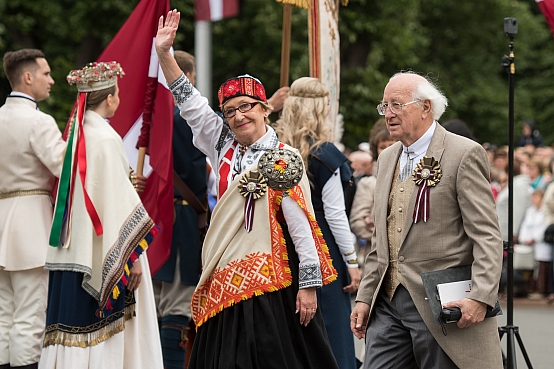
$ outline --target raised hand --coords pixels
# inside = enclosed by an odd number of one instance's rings
[[[159,20],[158,27],[155,44],[156,50],[159,55],[162,52],[169,52],[175,38],[180,18],[180,13],[175,9],[170,11],[169,11],[164,22],[164,18],[162,15]]]

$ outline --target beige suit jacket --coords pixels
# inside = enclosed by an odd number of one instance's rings
[[[54,183],[54,176],[60,176],[62,157],[66,144],[62,139],[60,131],[52,117],[37,110],[35,102],[19,97],[10,97],[0,109],[0,194],[24,190],[46,190],[51,191]],[[41,195],[32,195],[0,199],[0,268],[8,271],[23,270],[44,266],[48,244],[53,208],[49,196]]]
[[[374,175],[361,178],[357,185],[356,192],[353,201],[349,219],[352,232],[358,237],[367,239],[369,241],[371,238],[373,231],[368,230],[365,220],[367,216],[373,216],[373,203],[376,179]]]
[[[399,252],[399,270],[403,277],[404,285],[409,292],[420,314],[433,336],[459,368],[502,368],[501,351],[496,318],[487,318],[481,324],[460,330],[455,324],[446,324],[447,336],[443,335],[440,326],[435,323],[419,273],[472,264],[472,276],[473,288],[468,297],[493,307],[496,301],[502,261],[502,244],[494,202],[489,182],[489,165],[485,150],[476,142],[448,132],[438,123],[426,155],[439,161],[443,175],[440,183],[430,189],[430,216],[427,222],[420,221],[414,225],[412,216],[417,196],[417,186],[413,191],[407,211],[408,215],[402,231],[402,240]],[[387,236],[387,207],[393,176],[402,147],[399,141],[381,153],[376,168],[377,181],[375,194],[374,217],[375,229],[365,267],[365,273],[356,299],[371,305],[370,315],[389,263],[389,250]]]

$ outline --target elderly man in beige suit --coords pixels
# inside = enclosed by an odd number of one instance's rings
[[[37,110],[37,103],[47,98],[54,81],[50,75],[50,69],[43,53],[31,48],[4,54],[4,70],[13,90],[0,110],[0,341],[0,369],[15,368],[36,368],[41,353],[41,340],[45,324],[45,314],[47,298],[48,273],[44,269],[53,209],[50,198],[55,176],[59,176],[65,144],[54,118]]]
[[[366,352],[364,368],[433,368],[437,369],[460,368],[502,368],[502,358],[496,318],[485,318],[486,311],[495,305],[502,264],[502,245],[494,203],[489,183],[489,166],[486,153],[480,145],[468,139],[448,132],[437,123],[447,105],[447,100],[429,80],[412,72],[394,74],[385,88],[382,102],[378,107],[379,114],[385,115],[387,127],[392,137],[400,141],[383,151],[377,161],[374,215],[375,230],[365,266],[365,272],[351,317],[351,329],[357,337],[366,339]],[[449,303],[447,307],[458,306],[463,316],[457,323],[445,324],[445,333],[435,322],[425,292],[420,273],[467,265],[471,265],[473,287],[466,298]],[[440,168],[442,177],[437,174]],[[423,184],[435,184],[429,187]]]

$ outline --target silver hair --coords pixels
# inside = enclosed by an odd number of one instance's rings
[[[425,79],[426,82],[419,82],[413,92],[412,95],[413,100],[422,101],[427,100],[431,100],[431,112],[433,116],[434,120],[439,120],[442,115],[445,111],[448,104],[448,100],[445,96],[432,81],[428,78],[411,71],[403,71],[405,72],[400,72],[393,75],[390,80],[400,75],[407,74],[411,74],[418,75]]]

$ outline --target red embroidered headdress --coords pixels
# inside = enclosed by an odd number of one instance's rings
[[[219,87],[218,96],[220,107],[229,99],[239,96],[248,96],[261,101],[267,102],[265,90],[261,82],[257,79],[249,75],[242,75],[228,80]]]

